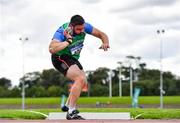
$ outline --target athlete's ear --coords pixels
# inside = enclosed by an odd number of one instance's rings
[[[74,30],[74,26],[72,26],[71,29]]]
[[[72,29],[75,25],[73,23],[70,23],[69,25]]]

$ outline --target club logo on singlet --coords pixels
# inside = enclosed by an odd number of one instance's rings
[[[73,44],[68,47],[72,55],[76,54],[80,54],[81,51],[84,45],[83,42],[85,40],[79,40],[73,43]]]

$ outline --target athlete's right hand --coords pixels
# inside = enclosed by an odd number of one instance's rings
[[[72,37],[65,29],[64,34],[64,36],[68,39],[72,39]]]
[[[73,32],[73,28],[72,27],[68,27],[64,30],[64,34],[67,39],[68,39],[72,38]]]
[[[107,51],[109,49],[107,48],[111,48],[110,47],[108,43],[104,43],[98,48],[100,49],[104,49],[102,50]]]

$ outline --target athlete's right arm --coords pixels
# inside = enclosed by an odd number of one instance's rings
[[[49,51],[52,55],[53,54],[57,52],[62,50],[72,43],[72,36],[68,33],[65,31],[64,30],[64,29],[60,27],[55,33],[51,42],[49,46]]]
[[[67,41],[61,42],[55,39],[52,39],[52,40],[49,46],[49,51],[52,55],[53,54],[57,52],[62,50],[68,46],[69,44]]]

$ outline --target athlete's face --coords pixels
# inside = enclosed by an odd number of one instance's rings
[[[78,25],[74,26],[74,32],[75,34],[79,34],[84,31],[84,24],[80,25]]]

